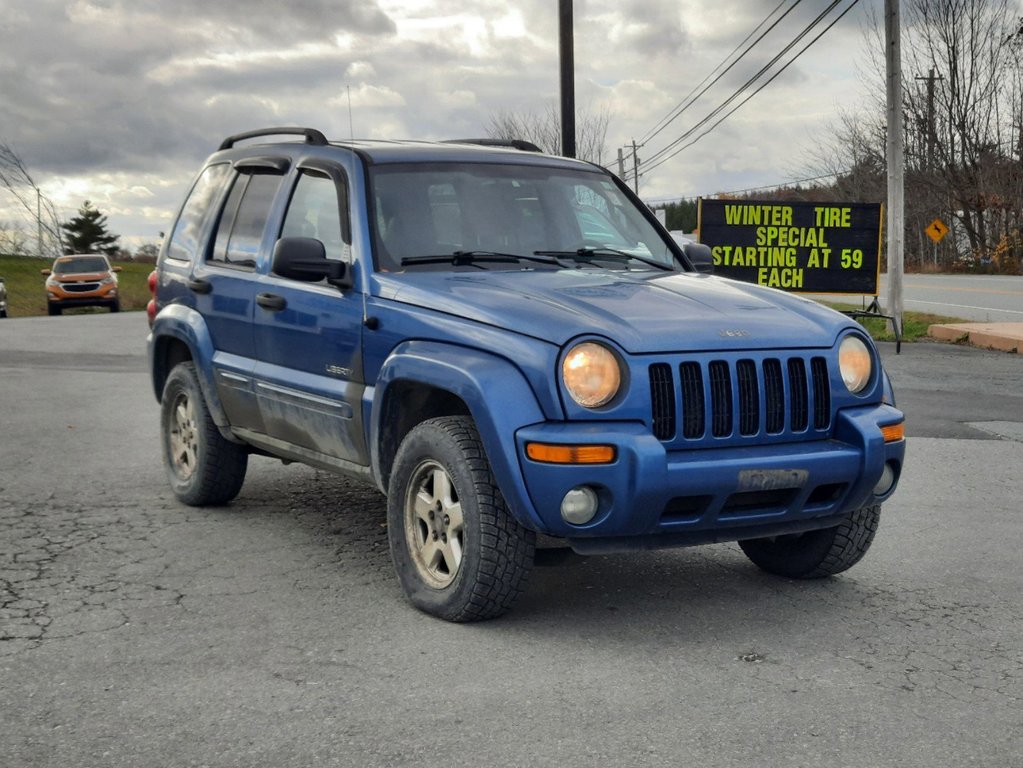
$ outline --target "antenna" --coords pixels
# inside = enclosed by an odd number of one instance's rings
[[[349,122],[350,126],[350,140],[354,142],[354,134],[352,114],[352,109],[350,89],[350,85],[346,85],[347,96],[348,102]]]

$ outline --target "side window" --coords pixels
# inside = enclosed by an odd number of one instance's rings
[[[327,258],[347,262],[351,260],[350,250],[343,242],[338,195],[334,181],[326,175],[315,171],[303,170],[298,178],[281,231],[281,237],[306,237],[320,240],[324,245]]]
[[[190,261],[197,252],[200,246],[199,239],[205,224],[213,213],[213,204],[231,167],[227,163],[208,166],[199,176],[188,197],[172,232],[166,254],[167,258],[182,261]]]
[[[213,247],[207,257],[208,263],[251,269],[255,267],[261,240],[273,201],[282,180],[280,175],[245,171],[237,174],[218,223]]]

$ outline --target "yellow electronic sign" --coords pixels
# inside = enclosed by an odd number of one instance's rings
[[[862,295],[877,295],[880,262],[881,205],[857,203],[768,202],[701,199],[699,211],[700,242],[709,246],[713,254],[716,274],[799,293],[844,293]]]

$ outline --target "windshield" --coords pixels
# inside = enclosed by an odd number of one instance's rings
[[[618,269],[675,268],[674,255],[657,230],[605,174],[595,171],[520,165],[461,163],[404,164],[371,166],[370,178],[374,207],[373,232],[378,268],[384,271],[411,269],[528,269],[591,266]]]
[[[105,258],[101,256],[81,256],[63,260],[57,261],[54,266],[53,271],[57,274],[67,274],[108,271],[109,267]]]

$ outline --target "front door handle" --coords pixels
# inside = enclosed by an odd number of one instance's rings
[[[194,292],[200,294],[207,294],[211,292],[212,288],[212,284],[204,279],[198,278],[187,281],[188,287]]]
[[[267,293],[261,293],[256,296],[256,301],[258,305],[269,310],[278,311],[285,309],[286,305],[286,301],[284,297],[278,295]]]

